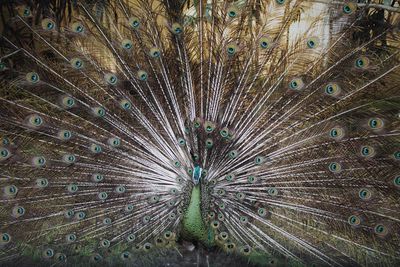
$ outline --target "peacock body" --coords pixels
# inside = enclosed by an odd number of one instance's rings
[[[1,206],[0,213],[0,264],[6,266],[102,265],[110,266],[228,266],[400,266],[400,9],[398,1],[361,1],[241,0],[237,1],[197,0],[22,1],[2,3],[2,34],[0,44],[0,167]]]

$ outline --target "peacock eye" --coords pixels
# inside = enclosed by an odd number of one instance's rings
[[[344,130],[342,128],[338,127],[336,127],[332,128],[329,132],[329,137],[333,138],[334,139],[339,139],[343,137],[344,135]]]
[[[6,145],[10,144],[10,140],[6,137],[4,137],[3,139],[2,137],[2,142],[0,142],[4,145]]]
[[[158,48],[154,47],[150,49],[150,56],[154,58],[159,58],[161,54],[160,50]]]
[[[257,212],[259,216],[263,217],[266,216],[266,209],[264,208],[259,208]]]
[[[126,259],[130,258],[131,256],[131,254],[127,251],[125,251],[121,253],[121,258],[125,260]]]
[[[92,256],[92,260],[95,262],[100,262],[104,259],[103,258],[100,254],[95,253],[97,254],[95,254]]]
[[[311,39],[307,40],[307,47],[311,49],[316,48],[318,46],[318,42],[319,43],[317,38],[313,37],[314,38],[309,38]]]
[[[129,20],[129,24],[132,28],[136,29],[139,28],[140,24],[140,20],[136,17],[131,17]]]
[[[43,178],[38,178],[36,181],[36,185],[40,188],[44,188],[48,186],[49,183],[47,179]]]
[[[89,148],[91,152],[96,153],[96,154],[101,152],[102,150],[101,146],[96,144],[91,144]]]
[[[356,8],[356,5],[353,3],[349,3],[345,5],[344,5],[342,10],[344,10],[342,11],[346,14],[352,14]]]
[[[145,225],[147,223],[150,222],[151,219],[149,215],[147,215],[143,217],[142,220]]]
[[[72,135],[71,131],[67,130],[60,130],[58,133],[58,138],[61,140],[69,140],[72,136]]]
[[[112,221],[111,218],[104,218],[103,220],[103,224],[106,225],[110,225]]]
[[[0,62],[0,71],[4,71],[6,68],[6,64],[2,62]]]
[[[11,240],[11,236],[7,233],[1,233],[1,240],[0,244],[6,244],[10,242]]]
[[[348,219],[348,223],[353,226],[357,226],[360,225],[361,221],[361,220],[358,216],[354,215],[351,215]]]
[[[76,193],[78,190],[78,186],[75,184],[71,184],[67,186],[67,188],[68,192],[72,193]]]
[[[201,124],[201,122],[200,118],[196,118],[193,123],[194,128],[196,128],[196,129],[200,128]]]
[[[170,207],[171,207],[175,206],[176,202],[173,200],[171,200],[167,202],[167,206]],[[175,194],[174,192],[173,194]]]
[[[331,172],[336,173],[340,172],[342,168],[340,163],[334,162],[333,162],[329,164],[329,167],[328,167]]]
[[[228,137],[229,132],[228,128],[224,127],[226,128],[221,129],[219,133],[220,133],[220,135],[224,138]]]
[[[245,199],[246,195],[244,193],[240,192],[236,193],[236,198],[241,201]]]
[[[226,180],[230,182],[234,180],[235,177],[234,174],[230,173],[226,175],[225,178]]]
[[[255,176],[249,176],[247,179],[248,182],[250,183],[254,183],[256,180]]]
[[[236,44],[232,43],[231,43],[227,46],[226,50],[228,54],[229,55],[231,56],[235,54],[236,53],[238,48]]]
[[[207,149],[208,147],[208,149],[212,148],[214,143],[212,139],[211,138],[207,138],[209,139],[206,139],[205,144]]]
[[[25,17],[29,17],[31,14],[31,10],[27,7],[25,7],[23,11],[23,16]]]
[[[219,221],[215,220],[211,222],[211,227],[215,229],[219,228],[220,224]]]
[[[372,194],[370,190],[364,188],[360,190],[358,196],[359,194],[360,199],[365,200],[369,200],[372,196]]]
[[[219,209],[224,210],[225,208],[225,204],[223,203],[221,203],[218,205]]]
[[[221,189],[219,189],[215,192],[220,196],[226,195],[225,194],[225,190],[220,188]]]
[[[357,58],[354,63],[356,68],[361,69],[366,69],[369,65],[370,62],[368,58],[364,56],[360,56],[362,57]]]
[[[62,106],[65,108],[72,108],[75,104],[75,100],[72,98],[68,96],[64,96],[62,99]]]
[[[251,247],[248,245],[246,245],[242,247],[240,251],[245,255],[250,255],[251,251]]]
[[[130,101],[126,99],[122,99],[119,103],[121,108],[125,110],[127,110],[131,109],[132,105]]]
[[[256,156],[254,162],[255,160],[255,164],[257,165],[261,165],[264,161],[265,160],[264,157],[260,156]]]
[[[276,0],[276,3],[280,5],[284,4],[286,0]]]
[[[178,138],[178,142],[179,146],[184,146],[186,143],[186,141],[182,138]]]
[[[82,60],[79,58],[72,58],[70,61],[71,66],[75,69],[79,69],[83,68],[84,64]]]
[[[304,85],[303,81],[300,78],[296,78],[294,79],[289,83],[289,87],[291,90],[298,91],[302,89],[303,89]]]
[[[271,196],[277,196],[278,194],[278,190],[274,187],[269,188],[267,189],[267,193]]]
[[[36,115],[32,115],[28,117],[29,126],[36,127],[38,127],[42,125],[43,124],[43,120],[40,116],[35,114]]]
[[[104,117],[106,113],[105,109],[102,107],[94,107],[93,109],[92,107],[92,112],[95,116],[100,117]]]
[[[133,211],[134,207],[133,204],[127,204],[125,207],[125,211],[128,212],[129,212]]]
[[[105,247],[103,248],[108,248],[110,245],[110,241],[106,239],[104,239],[100,241],[100,246]]]
[[[176,218],[176,214],[174,213],[170,213],[168,217],[169,217],[170,220],[175,220]]]
[[[42,19],[41,25],[44,30],[48,30],[49,31],[54,29],[55,28],[55,24],[54,21],[48,18],[43,20]]]
[[[54,250],[50,248],[46,249],[45,249],[43,253],[43,256],[46,258],[50,258],[54,256]]]
[[[135,240],[136,238],[135,234],[130,234],[126,237],[126,241],[129,242],[131,242]]]
[[[96,173],[92,175],[92,180],[95,182],[99,182],[103,181],[104,177],[102,174]]]
[[[229,158],[234,159],[238,156],[238,152],[235,150],[233,150],[229,152],[228,153]]]
[[[174,237],[174,235],[171,231],[167,230],[168,231],[165,231],[163,235],[165,239],[170,240]]]
[[[46,163],[46,159],[42,156],[36,156],[32,158],[32,162],[35,167],[43,167]]]
[[[111,73],[108,73],[104,75],[104,79],[107,83],[111,85],[115,85],[116,84],[118,80],[116,76],[117,75],[115,75]]]
[[[67,155],[63,155],[62,159],[64,163],[71,164],[76,162],[76,156],[71,154],[65,154]]]
[[[230,18],[236,18],[239,12],[238,8],[234,6],[232,6],[228,8],[227,13]]]
[[[17,194],[18,190],[18,188],[14,185],[10,185],[5,187],[4,188],[4,193],[8,196],[15,196]]]
[[[116,193],[121,194],[125,192],[126,190],[126,188],[125,187],[121,185],[122,186],[117,186],[115,189],[115,191]]]
[[[101,200],[103,200],[107,199],[108,195],[106,192],[101,192],[98,194],[98,198]]]
[[[374,228],[374,232],[377,234],[382,236],[387,234],[388,231],[386,227],[382,224],[377,224]]]
[[[215,126],[212,122],[208,121],[207,120],[204,124],[204,128],[206,132],[207,134],[208,132],[208,134],[213,132],[215,128]]]
[[[40,80],[40,79],[39,75],[35,72],[31,72],[27,73],[25,77],[26,77],[26,79],[29,83],[34,84],[38,83]]]
[[[113,137],[108,139],[108,144],[112,146],[113,147],[119,147],[121,143],[121,140],[120,139],[116,137]]]
[[[370,157],[374,156],[375,152],[375,149],[373,147],[369,146],[362,146],[361,149],[361,155],[366,158],[370,158]]]
[[[77,238],[75,234],[68,234],[66,237],[66,241],[69,243],[71,243],[75,242]]]
[[[146,81],[148,80],[148,76],[147,72],[143,70],[139,70],[137,73],[137,75],[138,79],[142,81]]]
[[[244,224],[248,222],[248,217],[246,216],[240,216],[239,221]]]
[[[212,219],[216,218],[215,217],[215,212],[212,212],[212,211],[208,213],[208,217]]]
[[[55,257],[59,262],[63,262],[66,261],[66,257],[67,258],[65,254],[61,253],[57,253]]]
[[[173,33],[178,34],[182,33],[183,31],[183,30],[182,26],[178,23],[173,23],[172,25],[172,29]]]
[[[379,129],[383,128],[384,124],[383,120],[379,118],[370,118],[368,122],[368,126],[372,129]]]
[[[157,196],[152,196],[149,198],[149,202],[150,204],[154,204],[158,202],[160,199],[160,197],[156,195]]]
[[[185,180],[181,177],[179,175],[177,178],[176,176],[176,181],[180,184]]]
[[[122,39],[121,45],[123,49],[130,50],[133,46],[133,45],[132,41],[128,39],[124,39],[123,41]]]
[[[171,194],[176,195],[178,192],[179,191],[175,188],[171,188],[169,191]]]
[[[338,96],[340,94],[341,90],[338,84],[334,83],[330,83],[325,86],[325,94],[331,96]]]
[[[236,245],[235,244],[231,242],[227,242],[224,246],[225,249],[229,252],[233,251],[234,250]]]
[[[71,28],[73,32],[78,33],[83,33],[84,31],[84,27],[80,22],[76,22],[74,23],[73,23]]]
[[[85,218],[86,216],[85,212],[81,211],[77,213],[76,214],[76,218],[79,220],[81,220]]]
[[[226,232],[223,232],[219,233],[219,238],[223,240],[227,240],[229,236],[230,235]]]
[[[400,187],[400,175],[398,176],[396,176],[393,181],[394,185],[398,187]]]
[[[180,162],[176,160],[176,161],[173,162],[173,164],[176,168],[180,168],[181,167],[181,163]]]
[[[13,208],[12,213],[13,217],[17,218],[24,215],[25,214],[25,210],[24,208],[20,206],[17,206]]]
[[[147,242],[147,244],[146,242],[143,246],[143,248],[145,251],[149,251],[152,247],[152,244]]]
[[[11,154],[10,153],[8,149],[4,148],[0,148],[0,160],[4,160],[10,157]]]
[[[73,210],[67,210],[64,214],[65,217],[68,218],[68,219],[73,217],[75,213],[74,212]]]
[[[224,221],[225,217],[223,213],[218,213],[217,217],[219,221]]]

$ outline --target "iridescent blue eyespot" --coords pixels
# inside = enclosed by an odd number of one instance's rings
[[[136,17],[131,17],[129,20],[129,24],[132,28],[136,29],[139,28],[140,24],[140,20]]]

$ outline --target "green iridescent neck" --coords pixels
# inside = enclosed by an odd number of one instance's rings
[[[198,241],[204,245],[210,247],[214,245],[214,234],[210,228],[206,226],[202,218],[201,207],[201,184],[199,183],[193,187],[191,195],[190,201],[183,219],[183,235],[185,239]]]

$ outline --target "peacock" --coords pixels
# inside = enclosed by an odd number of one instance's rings
[[[400,2],[396,0],[227,0],[17,0],[1,2],[0,71],[0,266],[381,266],[400,266]]]

